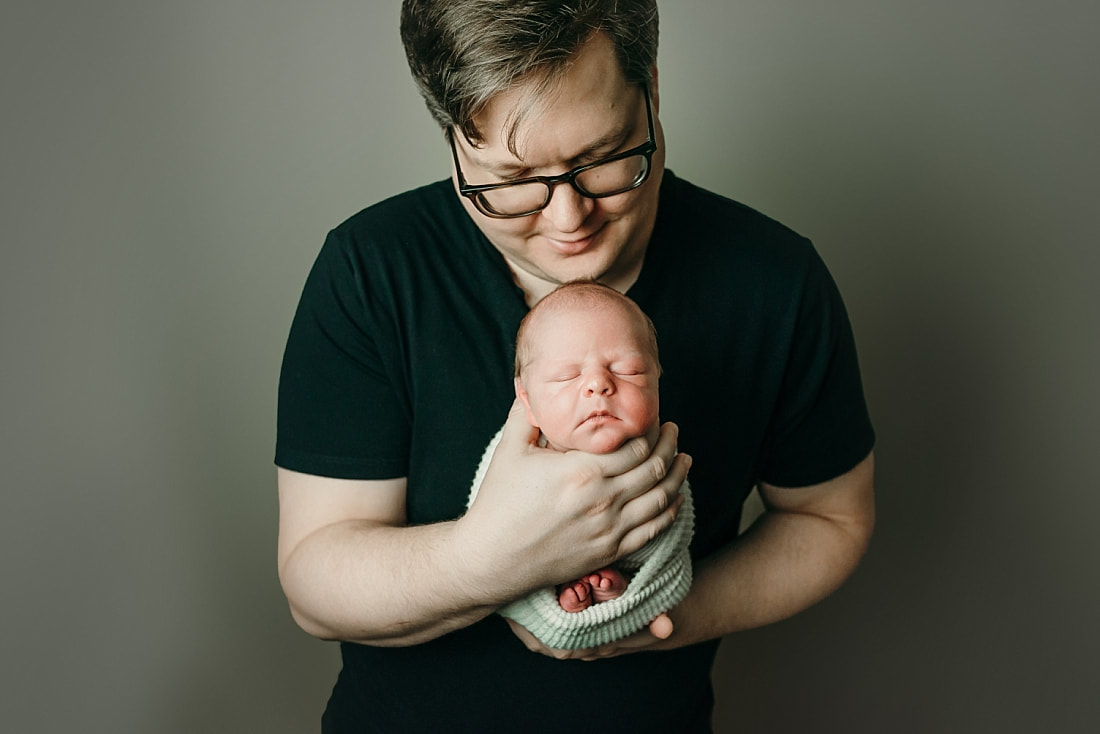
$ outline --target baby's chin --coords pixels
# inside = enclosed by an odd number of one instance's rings
[[[558,451],[576,450],[596,454],[605,454],[614,452],[627,442],[639,436],[645,436],[649,444],[650,451],[655,446],[659,432],[659,424],[656,420],[644,431],[635,423],[615,420],[600,424],[596,427],[582,425],[577,427],[567,435],[550,436],[543,432],[542,436],[548,447]]]
[[[619,448],[626,442],[633,437],[620,430],[608,428],[589,433],[581,434],[575,433],[568,441],[558,442],[551,441],[552,446],[560,450],[577,450],[595,454],[605,454],[613,452]]]

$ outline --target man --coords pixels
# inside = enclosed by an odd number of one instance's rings
[[[756,212],[692,186],[665,170],[656,62],[657,14],[654,2],[405,0],[401,30],[413,75],[449,142],[454,177],[373,206],[331,231],[306,284],[284,356],[279,409],[280,576],[295,619],[311,635],[341,641],[344,665],[324,717],[325,731],[539,731],[580,724],[618,731],[708,731],[713,697],[708,676],[720,636],[788,617],[828,595],[851,573],[865,549],[873,526],[872,431],[863,400],[851,331],[836,287],[809,242]],[[512,393],[513,336],[526,310],[562,282],[591,278],[630,295],[654,321],[662,349],[662,431],[654,448],[640,438],[605,456],[541,450]],[[603,648],[565,652],[546,649],[522,628],[507,625],[493,610],[538,588],[558,584],[631,553],[672,523],[675,494],[690,469],[695,502],[694,583],[686,599],[637,635]],[[463,505],[480,455],[507,413],[505,430],[474,505]],[[747,534],[736,537],[742,502],[757,485],[768,510]]]

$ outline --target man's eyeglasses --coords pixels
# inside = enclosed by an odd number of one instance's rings
[[[550,203],[555,185],[567,182],[581,195],[591,198],[601,198],[616,195],[636,188],[645,182],[650,172],[652,155],[656,148],[650,97],[647,86],[643,86],[648,126],[648,139],[643,144],[622,152],[576,168],[557,176],[537,176],[495,184],[467,185],[458,158],[452,128],[447,131],[456,169],[460,194],[470,199],[482,214],[495,218],[519,218],[539,212]]]

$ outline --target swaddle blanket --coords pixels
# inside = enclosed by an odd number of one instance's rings
[[[689,484],[685,481],[679,491],[685,498],[673,524],[660,535],[637,551],[612,564],[629,578],[627,589],[616,599],[597,603],[579,612],[567,612],[559,606],[557,590],[551,587],[540,589],[501,608],[498,613],[521,624],[548,647],[559,649],[582,649],[609,643],[628,636],[644,628],[659,614],[667,611],[684,599],[692,580],[692,568],[688,547],[693,534],[694,512]],[[473,481],[467,507],[473,503],[502,433],[498,431],[485,450]]]

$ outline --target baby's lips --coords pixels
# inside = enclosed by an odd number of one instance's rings
[[[586,416],[581,422],[583,424],[595,419],[618,420],[610,411],[604,410],[599,410],[597,411],[593,411]]]

